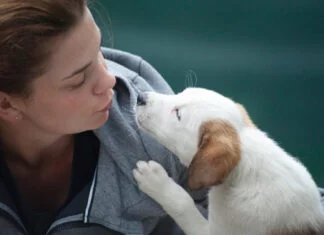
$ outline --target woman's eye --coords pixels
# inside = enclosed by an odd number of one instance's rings
[[[70,86],[69,88],[72,89],[76,89],[80,87],[85,83],[86,79],[85,75],[82,76],[82,81],[81,81],[78,83]]]
[[[175,112],[176,116],[179,121],[181,120],[180,110],[177,108],[176,107]]]

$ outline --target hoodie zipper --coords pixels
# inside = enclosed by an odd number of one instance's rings
[[[92,181],[88,197],[87,205],[84,212],[83,220],[73,221],[68,222],[64,222],[60,224],[56,225],[48,230],[46,234],[47,235],[51,235],[57,232],[67,229],[76,228],[85,227],[89,226],[89,214],[92,203],[92,202],[94,195],[94,190],[96,182],[97,176],[97,171],[98,167],[96,167]]]

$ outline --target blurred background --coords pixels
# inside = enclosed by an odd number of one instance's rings
[[[118,0],[98,0],[93,2],[91,8],[99,25],[103,32],[105,46],[127,51],[141,56],[156,68],[177,92],[188,86],[197,86],[213,89],[241,103],[246,107],[255,123],[277,141],[288,152],[300,159],[308,168],[318,184],[324,188],[324,50],[324,0],[251,0],[247,2],[223,0],[134,0],[130,1]]]

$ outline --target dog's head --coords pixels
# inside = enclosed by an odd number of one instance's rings
[[[244,114],[239,106],[231,100],[213,91],[200,88],[187,88],[181,93],[174,95],[167,95],[151,92],[141,94],[138,99],[137,112],[137,119],[140,126],[176,155],[178,156],[183,164],[189,167],[189,185],[193,190],[218,184],[223,182],[234,167],[238,164],[240,157],[240,142],[238,133],[246,124]]]

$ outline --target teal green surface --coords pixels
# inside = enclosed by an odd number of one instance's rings
[[[92,9],[103,32],[105,45],[138,54],[151,63],[165,78],[176,92],[188,86],[197,86],[213,89],[244,104],[256,124],[270,135],[287,151],[301,160],[308,168],[320,186],[324,186],[324,125],[323,121],[324,107],[323,103],[324,73],[324,2],[309,0],[235,1],[199,0],[134,0],[130,1],[116,0],[101,0],[93,3]]]

